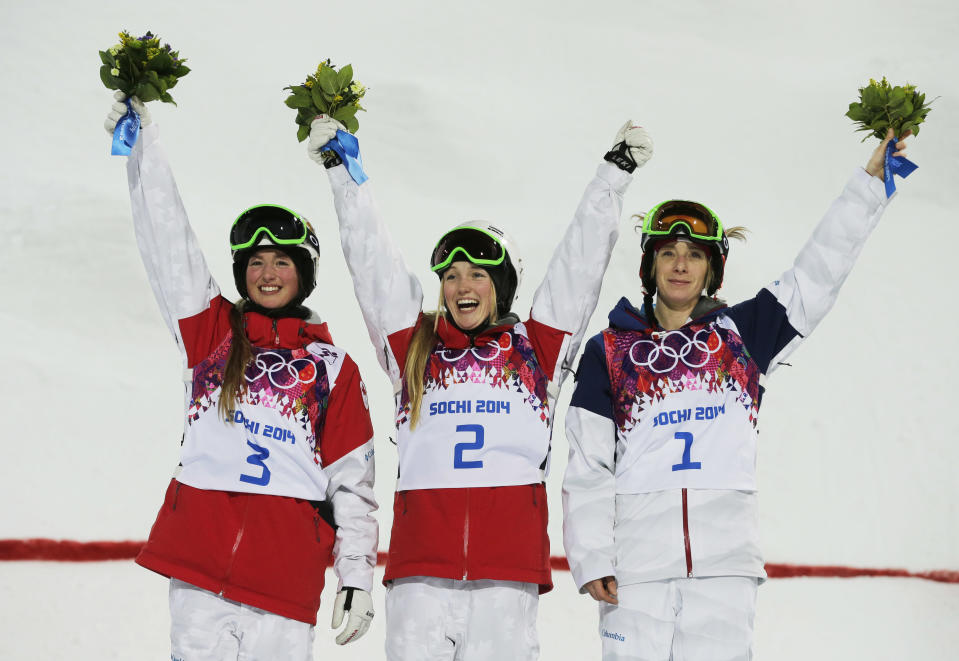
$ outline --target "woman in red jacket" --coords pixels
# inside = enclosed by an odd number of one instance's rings
[[[554,254],[526,322],[510,312],[524,269],[516,244],[499,228],[486,222],[467,222],[444,234],[434,248],[429,264],[440,280],[437,312],[423,313],[421,284],[408,270],[375,207],[369,182],[358,184],[337,157],[324,156],[330,140],[352,140],[335,121],[322,115],[311,124],[310,156],[325,163],[333,189],[343,248],[354,282],[354,288],[380,362],[392,380],[397,398],[399,472],[387,569],[387,655],[389,659],[536,659],[539,651],[535,624],[539,593],[551,590],[545,478],[548,467],[555,400],[593,310],[617,234],[623,196],[634,168],[649,159],[653,145],[643,129],[626,123],[586,192],[574,218]]]
[[[313,632],[326,568],[331,562],[339,580],[333,627],[349,612],[348,625],[336,640],[341,645],[365,633],[373,614],[370,592],[378,537],[373,490],[372,431],[364,387],[354,361],[333,343],[326,326],[303,303],[315,286],[320,246],[309,223],[287,208],[260,204],[241,213],[230,233],[235,283],[242,298],[235,304],[223,297],[207,268],[148,112],[133,98],[143,128],[127,164],[136,239],[161,312],[182,354],[188,377],[185,394],[187,410],[180,465],[137,563],[170,578],[171,659],[312,659]],[[126,108],[120,97],[106,123],[109,132]]]

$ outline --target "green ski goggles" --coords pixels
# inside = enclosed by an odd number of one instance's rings
[[[673,234],[684,234],[693,239],[717,242],[721,241],[723,236],[723,225],[716,215],[705,205],[695,202],[683,200],[669,200],[654,207],[644,216],[643,230],[644,244],[648,237],[661,237]]]
[[[444,270],[458,257],[477,265],[486,266],[497,266],[503,263],[506,256],[506,251],[499,238],[491,232],[478,228],[463,227],[455,229],[449,232],[440,239],[433,251],[430,264],[432,271],[437,272]]]
[[[298,245],[307,241],[309,230],[308,223],[287,208],[273,205],[259,205],[242,212],[232,226],[230,234],[231,250],[238,251],[256,245],[265,233],[275,245]]]

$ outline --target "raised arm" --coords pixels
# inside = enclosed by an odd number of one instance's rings
[[[616,135],[613,147],[589,184],[563,237],[555,249],[542,282],[534,295],[531,318],[536,322],[569,335],[552,370],[548,370],[557,386],[563,378],[563,367],[569,365],[577,352],[587,325],[596,305],[604,276],[618,233],[624,193],[632,179],[631,173],[649,160],[653,151],[652,141],[644,129],[628,121]]]
[[[179,322],[204,312],[219,295],[219,289],[210,273],[177,189],[173,174],[158,138],[158,127],[150,121],[149,113],[143,105],[134,100],[134,108],[140,112],[142,129],[127,161],[127,171],[135,235],[148,278],[164,320],[183,352],[187,351]],[[115,126],[117,110],[115,106],[105,125],[109,132],[111,119]],[[121,98],[116,102],[126,110]]]
[[[381,366],[395,382],[400,376],[399,364],[391,349],[390,338],[396,334],[411,330],[415,324],[422,309],[422,290],[419,281],[407,268],[404,260],[380,216],[374,200],[370,180],[358,186],[339,160],[325,163],[331,184],[340,231],[342,249],[353,280],[355,293]],[[335,120],[321,115],[312,123],[308,149],[310,156],[319,162],[323,163],[322,149],[342,126]]]
[[[875,149],[865,168],[855,171],[838,198],[834,200],[789,269],[752,299],[734,306],[729,312],[752,355],[764,373],[771,373],[815,328],[833,306],[867,239],[878,223],[888,204],[882,179],[884,153],[891,135]],[[905,141],[899,141],[897,155],[904,153]]]

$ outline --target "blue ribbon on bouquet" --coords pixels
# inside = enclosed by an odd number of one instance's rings
[[[335,152],[343,162],[354,181],[359,185],[365,182],[368,178],[363,169],[362,160],[359,151],[359,146],[357,138],[347,131],[337,130],[336,136],[327,143],[325,147]]]
[[[884,180],[887,199],[897,190],[892,176],[896,175],[905,178],[919,167],[916,164],[902,156],[893,156],[898,139],[894,137],[888,144],[886,149],[884,171]]]
[[[125,102],[128,108],[127,113],[120,118],[117,123],[114,131],[111,155],[129,155],[138,137],[140,126],[140,116],[132,108],[130,100],[126,98]]]

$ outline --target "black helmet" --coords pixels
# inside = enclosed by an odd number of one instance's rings
[[[299,292],[291,305],[300,305],[315,288],[320,249],[317,237],[310,223],[304,218],[286,207],[261,203],[242,212],[233,223],[230,234],[234,277],[237,290],[243,298],[249,298],[246,286],[246,270],[248,261],[255,251],[265,246],[276,248],[290,257],[296,266],[299,279]]]
[[[641,245],[643,252],[640,270],[640,276],[644,287],[650,296],[656,292],[655,280],[652,275],[653,258],[659,245],[668,241],[673,241],[683,237],[707,250],[710,256],[710,265],[713,276],[706,293],[711,296],[719,289],[723,281],[725,261],[728,253],[729,243],[720,220],[707,206],[697,202],[685,200],[667,200],[653,207],[643,218],[643,227]]]

